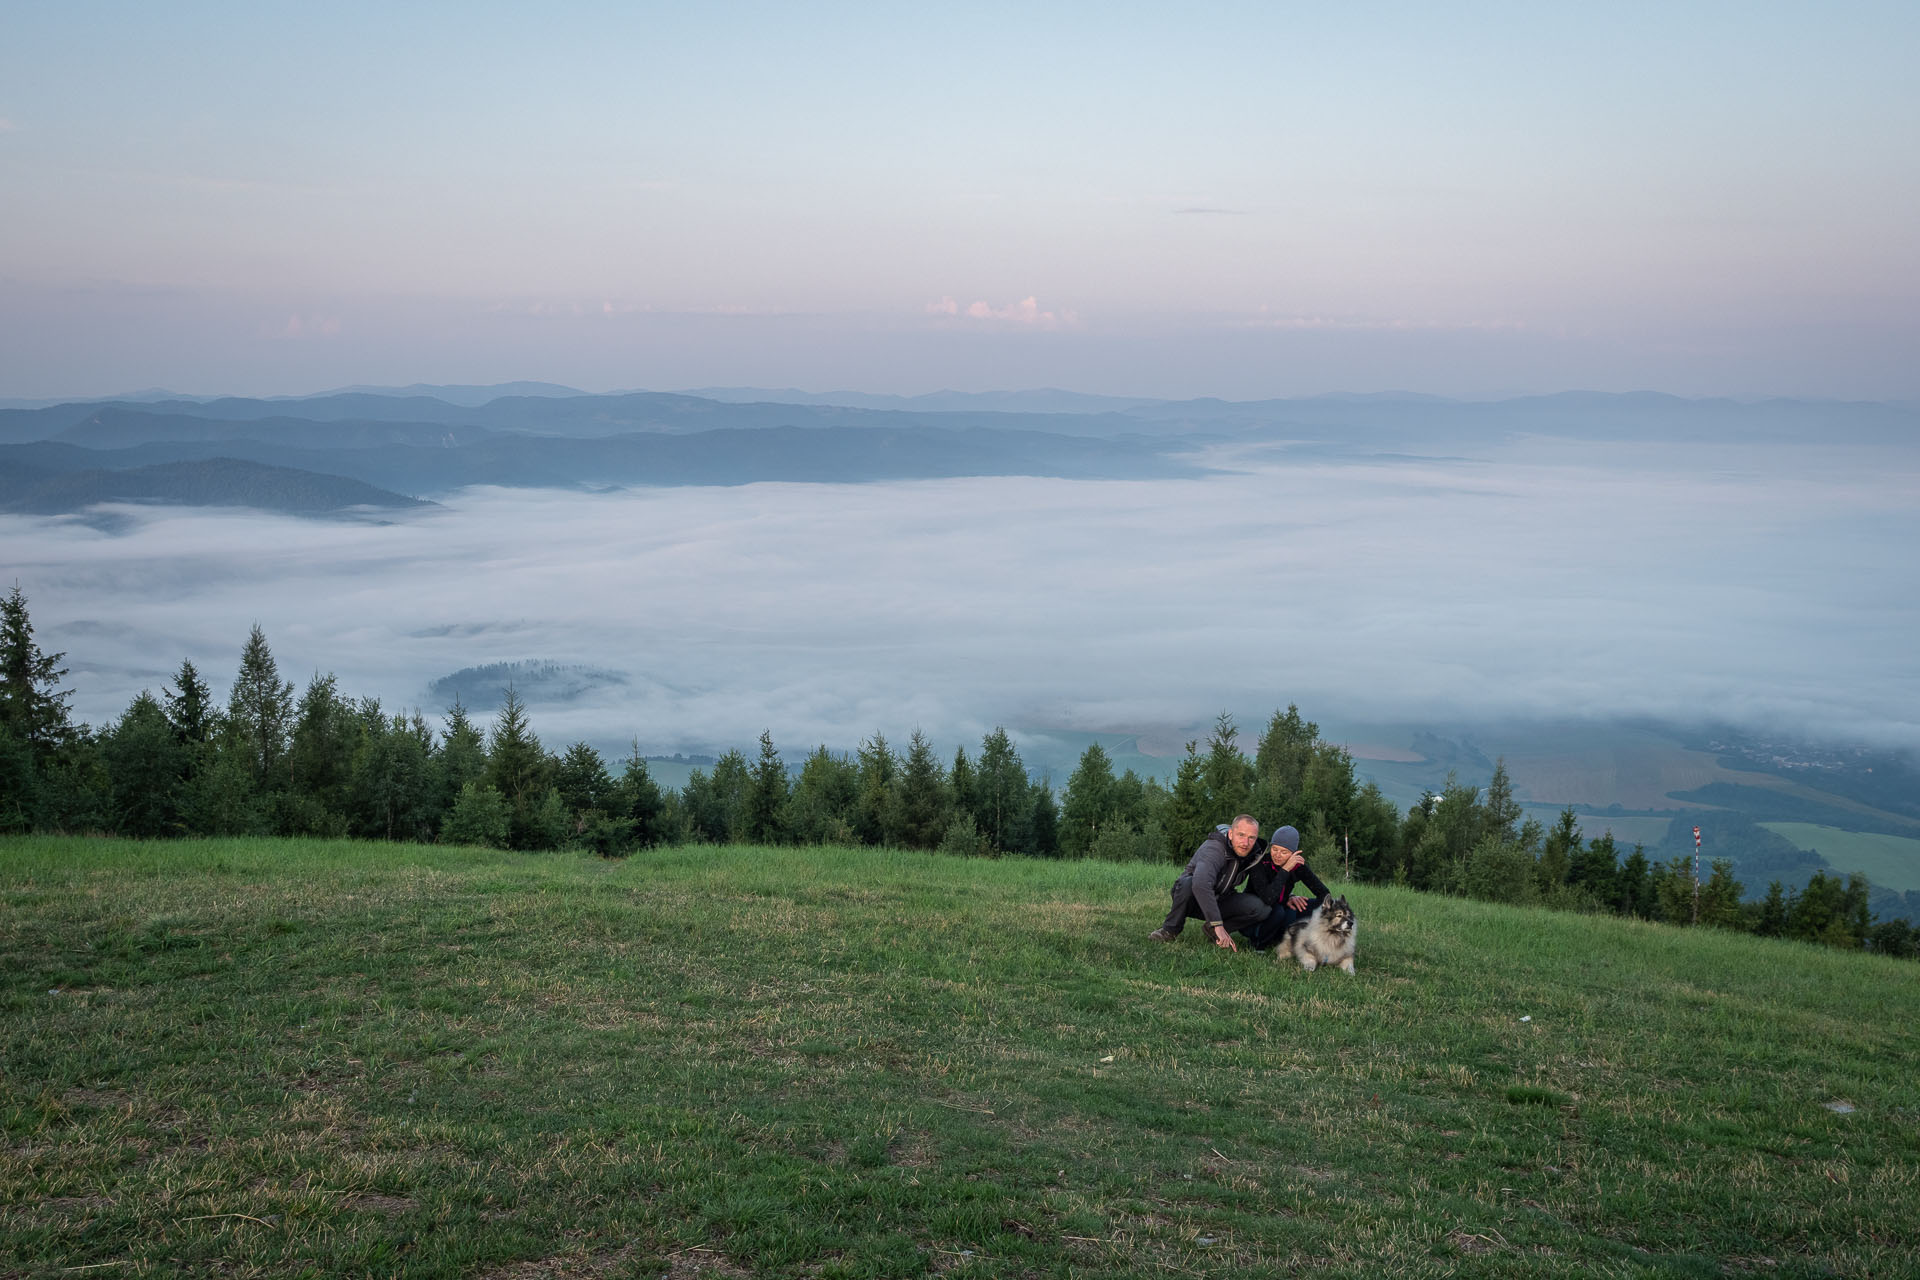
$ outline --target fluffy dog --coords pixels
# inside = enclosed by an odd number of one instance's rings
[[[1311,972],[1322,964],[1337,965],[1349,974],[1354,973],[1356,923],[1354,913],[1343,896],[1322,902],[1307,919],[1291,925],[1275,950],[1276,962],[1295,957],[1305,970]]]

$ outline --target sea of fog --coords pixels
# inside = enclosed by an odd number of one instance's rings
[[[318,521],[232,511],[126,507],[108,521],[0,516],[9,577],[26,593],[42,647],[65,651],[77,716],[99,724],[191,658],[224,698],[250,625],[260,623],[289,679],[333,671],[343,691],[438,715],[428,684],[463,667],[518,660],[576,664],[621,676],[572,701],[533,706],[534,728],[548,744],[637,740],[646,752],[749,746],[764,728],[788,751],[922,729],[939,744],[976,740],[983,729],[1120,731],[1205,725],[1223,708],[1252,725],[1291,700],[1317,718],[1387,722],[1630,716],[1727,721],[1893,745],[1920,744],[1920,665],[1913,659],[1920,597],[1920,453],[1882,448],[1618,446],[1523,438],[1467,458],[1341,457],[1281,447],[1214,452],[1214,478],[1143,483],[991,478],[857,485],[766,484],[605,492],[475,488],[398,522]]]

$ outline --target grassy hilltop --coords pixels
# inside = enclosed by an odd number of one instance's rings
[[[1165,903],[1167,868],[840,850],[677,849],[621,861],[430,847],[256,840],[150,844],[54,839],[0,840],[0,1275],[813,1276],[1911,1275],[1920,1269],[1919,967],[1868,955],[1359,887],[1360,974],[1303,973],[1265,957],[1144,941]]]

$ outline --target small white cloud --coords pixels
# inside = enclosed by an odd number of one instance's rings
[[[1075,327],[1080,322],[1077,313],[1071,310],[1043,310],[1034,295],[999,307],[985,300],[978,300],[962,308],[950,297],[943,297],[937,302],[928,304],[926,310],[929,315],[962,316],[971,320],[1014,327],[1053,330]]]
[[[288,315],[286,322],[278,331],[278,336],[292,341],[306,338],[327,338],[339,335],[341,325],[338,317],[313,315],[304,316],[294,313]]]

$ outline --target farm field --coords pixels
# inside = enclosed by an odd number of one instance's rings
[[[1829,865],[1839,872],[1862,872],[1874,886],[1902,892],[1920,890],[1920,839],[1883,834],[1855,832],[1813,824],[1776,822],[1761,824],[1800,847],[1818,851]]]
[[[15,1275],[783,1276],[1537,1276],[1904,1275],[1920,1270],[1920,1117],[1907,1067],[1920,1051],[1920,964],[1772,941],[1357,887],[1359,974],[1313,973],[1200,943],[1150,944],[1171,869],[862,850],[679,848],[610,863],[582,855],[304,841],[134,842],[0,839],[0,1274]]]

